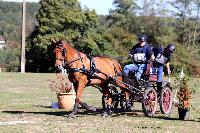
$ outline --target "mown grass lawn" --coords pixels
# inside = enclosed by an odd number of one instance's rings
[[[122,114],[114,114],[109,117],[103,118],[100,113],[96,113],[86,112],[85,110],[81,109],[79,113],[75,119],[70,119],[65,116],[69,113],[64,110],[51,108],[51,102],[56,100],[56,95],[48,89],[49,79],[53,79],[55,76],[55,74],[28,73],[23,74],[19,73],[0,73],[0,132],[5,133],[11,132],[15,133],[20,132],[53,132],[92,132],[90,133],[99,132],[121,132],[129,133],[136,132],[181,132],[200,132],[200,86],[196,88],[196,92],[193,96],[192,105],[195,109],[190,110],[190,121],[182,121],[178,120],[177,108],[174,107],[170,116],[160,114],[159,109],[157,114],[152,118],[145,117],[142,111],[140,102],[135,104],[135,112],[128,113]],[[84,90],[83,100],[90,105],[95,105],[100,112],[101,109],[101,93],[95,88],[89,87]],[[198,81],[200,79],[194,79],[194,81]]]

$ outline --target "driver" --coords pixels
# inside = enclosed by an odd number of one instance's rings
[[[126,80],[127,77],[128,79],[129,72],[135,72],[135,74],[137,81],[141,80],[141,76],[146,68],[147,66],[147,61],[150,60],[154,60],[154,56],[151,46],[146,42],[147,38],[147,36],[146,35],[142,35],[138,37],[138,43],[135,45],[134,45],[129,54],[130,57],[133,58],[133,64],[129,64],[124,67],[123,72]]]

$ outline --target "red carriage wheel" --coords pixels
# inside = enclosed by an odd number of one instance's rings
[[[161,90],[160,97],[160,109],[163,114],[169,114],[171,112],[173,99],[172,92],[171,88],[170,88],[167,86],[166,86]]]
[[[143,111],[146,116],[151,117],[155,114],[157,107],[158,100],[157,99],[157,93],[154,88],[149,88],[145,90],[143,98],[142,105]]]

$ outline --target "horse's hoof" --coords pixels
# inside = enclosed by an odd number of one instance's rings
[[[96,110],[97,110],[95,106],[90,106],[90,110],[94,112],[96,112]]]
[[[75,117],[76,116],[72,113],[71,113],[66,117],[74,119]]]
[[[134,111],[134,107],[132,106],[128,106],[127,108],[126,106],[126,111],[130,112]]]
[[[104,112],[100,115],[103,117],[108,117],[109,116],[107,112]]]
[[[108,113],[108,115],[112,115],[113,112],[110,110]]]

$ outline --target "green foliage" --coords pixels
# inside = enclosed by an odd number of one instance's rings
[[[88,35],[89,31],[94,28],[97,27],[98,23],[98,18],[95,12],[96,11],[83,10],[81,9],[80,4],[77,0],[65,0],[61,1],[53,0],[41,0],[40,3],[41,7],[38,12],[36,16],[36,18],[38,22],[37,35],[35,35],[35,38],[29,38],[33,40],[36,45],[46,46],[50,44],[50,40],[53,36],[57,39],[65,39],[72,42],[77,39],[81,39],[86,37],[90,37],[90,35]]]
[[[5,72],[6,71],[19,71],[19,65],[20,67],[19,60],[19,56],[20,54],[18,50],[17,49],[13,49],[7,48],[5,49],[1,49],[0,52],[0,67],[2,68],[6,68]]]
[[[157,10],[155,10],[154,6],[148,5],[148,1],[143,1],[144,5],[139,11],[135,0],[114,0],[113,2],[114,8],[110,10],[110,14],[107,16],[97,16],[95,10],[89,10],[87,7],[82,9],[78,0],[64,0],[60,1],[56,0],[41,0],[40,3],[27,3],[27,10],[26,33],[27,37],[26,52],[26,70],[35,72],[40,71],[46,72],[49,71],[53,71],[54,65],[54,60],[52,56],[52,52],[49,48],[51,38],[64,39],[72,43],[75,48],[87,54],[110,56],[120,61],[123,65],[130,62],[127,61],[127,55],[130,50],[137,40],[137,35],[142,34],[147,34],[148,38],[148,42],[155,46],[161,44],[166,47],[168,43],[174,43],[177,47],[175,52],[172,57],[171,68],[173,68],[173,74],[177,73],[183,68],[187,74],[194,75],[200,75],[200,69],[199,30],[200,24],[198,20],[198,13],[200,5],[198,1],[192,1],[194,8],[190,8],[196,16],[189,15],[189,8],[187,8],[188,3],[184,6],[183,2],[188,2],[186,1],[175,1],[171,3],[178,2],[179,10],[183,14],[178,14],[178,17],[165,15],[166,11],[163,11],[159,4],[155,4]],[[12,56],[16,56],[16,61],[5,67],[19,66],[21,37],[21,22],[22,18],[21,11],[21,3],[0,1],[0,35],[4,36],[8,44],[7,48],[8,48]],[[14,62],[12,58],[7,58],[8,51],[1,50],[1,63],[8,59]],[[185,8],[187,12],[182,12]],[[183,13],[187,13],[184,17]],[[152,3],[155,1],[149,1]]]
[[[21,37],[22,9],[21,3],[17,2],[8,2],[0,1],[0,35],[1,35],[5,38],[6,42],[6,49],[1,49],[0,52],[1,56],[0,61],[1,66],[5,68],[6,68],[7,71],[19,71],[20,61],[20,53]],[[37,11],[38,7],[39,4],[35,3],[27,3],[27,10],[26,8],[27,13],[26,15],[27,17],[26,22],[27,26],[26,29],[27,33],[26,34],[32,31],[32,23],[34,23],[35,22],[33,16],[34,18],[34,13]]]
[[[80,4],[77,0],[65,0],[61,1],[53,0],[41,0],[40,3],[41,7],[36,15],[36,18],[38,22],[38,26],[37,27],[28,38],[28,45],[29,53],[37,52],[38,56],[40,56],[40,59],[45,60],[49,58],[47,54],[47,47],[51,44],[50,42],[51,38],[62,39],[66,40],[74,44],[74,47],[82,51],[87,54],[92,53],[92,52],[96,54],[101,52],[99,48],[102,45],[101,40],[105,41],[105,37],[102,36],[103,32],[99,32],[97,28],[99,25],[98,17],[95,11],[91,11],[87,9],[81,9]],[[34,56],[27,54],[28,58],[32,60],[36,64],[42,66],[47,64],[40,64],[38,58],[32,57]],[[29,64],[29,66],[33,66],[33,64]],[[42,49],[43,52],[39,51]],[[45,67],[50,67],[49,65]]]
[[[122,27],[130,32],[132,31],[132,25],[134,25],[135,15],[136,14],[135,11],[138,7],[135,1],[133,0],[114,0],[113,3],[113,4],[115,8],[110,10],[110,14],[108,15],[107,20],[110,26],[118,26]]]
[[[173,68],[173,72],[176,73],[181,71],[181,69],[184,69],[184,72],[189,75],[199,75],[199,60],[197,60],[197,58],[195,54],[191,54],[191,51],[187,50],[183,45],[176,43],[176,47],[178,47],[174,53],[173,56],[172,63],[171,63]]]

